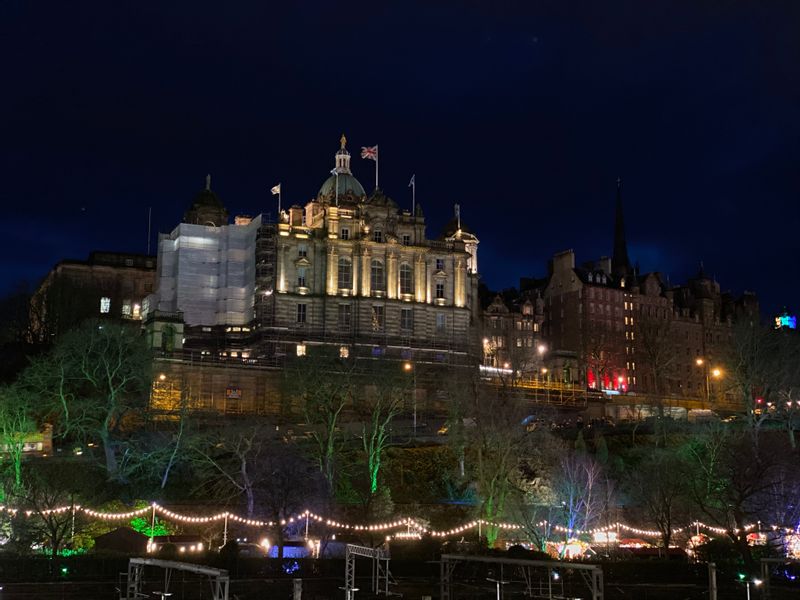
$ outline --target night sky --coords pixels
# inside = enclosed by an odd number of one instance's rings
[[[543,276],[551,253],[574,247],[579,262],[611,254],[616,178],[622,176],[630,255],[643,271],[660,270],[676,284],[696,272],[700,260],[725,289],[757,291],[765,314],[787,305],[800,310],[799,254],[800,144],[800,2],[705,1],[457,2],[426,0],[355,2],[41,2],[5,0],[0,4],[0,49],[3,59],[0,105],[1,292],[24,280],[35,283],[61,258],[85,258],[92,249],[146,252],[148,207],[152,207],[154,231],[171,231],[210,172],[213,187],[232,213],[276,212],[270,186],[282,182],[284,205],[309,201],[327,176],[342,132],[348,136],[355,174],[369,191],[374,185],[373,164],[357,157],[361,145],[380,144],[381,187],[401,205],[410,207],[409,177],[416,173],[417,197],[428,219],[428,235],[435,238],[459,202],[464,222],[479,235],[481,275],[492,288],[516,285],[520,276]]]

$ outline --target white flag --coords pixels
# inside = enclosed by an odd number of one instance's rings
[[[415,173],[411,178],[408,187],[414,187],[415,185]]]
[[[272,195],[279,195],[281,192],[281,185],[280,183],[271,188],[271,191]]]

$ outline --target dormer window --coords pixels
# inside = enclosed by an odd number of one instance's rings
[[[408,234],[403,234],[402,237],[402,244],[408,247],[411,243],[411,236]]]
[[[344,240],[348,240],[349,239],[349,235],[350,233],[349,228],[344,227],[340,229],[340,239]]]
[[[625,288],[625,279],[623,276],[620,281],[620,286],[621,288]]]
[[[383,242],[383,238],[382,231],[377,229],[373,231],[373,241],[376,242],[381,243]]]
[[[588,282],[592,283],[593,281],[593,274],[591,273],[589,273],[587,277],[588,281]]]

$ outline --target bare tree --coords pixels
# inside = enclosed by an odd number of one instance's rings
[[[119,467],[119,454],[123,420],[136,416],[146,406],[150,380],[150,355],[147,345],[138,328],[104,321],[88,321],[61,337],[50,353],[36,360],[22,375],[21,385],[44,399],[49,414],[57,419],[60,434],[64,437],[76,437],[82,440],[98,440],[103,448],[106,471],[109,479],[116,480],[125,478]]]
[[[561,504],[566,539],[572,538],[577,531],[589,529],[601,515],[605,504],[605,496],[603,488],[605,481],[601,465],[590,455],[580,452],[565,452],[562,457],[554,483],[554,488],[556,499]]]
[[[3,454],[8,457],[13,471],[13,491],[19,490],[22,485],[22,467],[25,444],[36,434],[38,429],[33,414],[34,399],[29,392],[17,386],[0,387],[0,438]]]
[[[798,478],[796,466],[798,458],[784,437],[776,432],[755,432],[760,440],[754,441],[752,432],[712,426],[705,434],[694,437],[688,447],[687,481],[694,506],[714,525],[725,530],[750,568],[756,567],[747,542],[747,526],[760,520],[766,520],[779,507],[793,501],[791,497],[784,497],[780,491],[796,489],[785,484]]]
[[[464,429],[466,451],[473,456],[473,473],[481,501],[480,517],[489,521],[498,521],[506,515],[508,497],[518,491],[517,481],[521,459],[528,454],[531,438],[522,422],[530,412],[522,395],[515,392],[514,388],[505,386],[495,387],[483,386],[476,379],[471,394],[467,394],[461,399],[465,403],[463,414],[472,424]],[[489,526],[486,530],[487,539],[491,545],[495,542],[498,532],[497,527]]]
[[[416,393],[408,376],[404,376],[396,363],[381,362],[371,365],[361,382],[364,386],[363,390],[373,392],[366,395],[365,402],[362,407],[362,416],[367,417],[362,424],[362,444],[366,459],[370,496],[378,492],[379,474],[385,452],[389,445],[392,421],[402,410],[404,399],[409,391]],[[370,381],[372,385],[365,385]]]
[[[639,508],[648,522],[654,523],[661,535],[662,546],[667,550],[670,546],[673,529],[688,517],[688,506],[686,474],[686,464],[675,450],[655,449],[633,469],[626,485],[629,495],[635,506]]]
[[[329,495],[333,494],[335,483],[335,468],[338,445],[340,441],[339,426],[342,413],[347,405],[352,403],[354,391],[354,361],[333,355],[328,349],[320,348],[306,356],[300,357],[287,372],[289,388],[299,396],[305,421],[311,429],[311,436],[315,443],[314,452],[319,468],[327,483]]]
[[[268,441],[264,424],[251,419],[246,422],[227,421],[220,427],[212,430],[194,440],[192,452],[199,475],[200,487],[219,499],[230,500],[243,496],[246,513],[250,517],[254,515],[256,504],[256,492],[265,475],[262,463],[265,458]]]

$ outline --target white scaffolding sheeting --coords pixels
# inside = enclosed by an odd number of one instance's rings
[[[256,234],[261,223],[259,215],[246,225],[228,225],[217,227],[181,223],[171,233],[160,235],[158,250],[158,290],[148,301],[148,308],[170,313],[182,312],[186,324],[191,326],[242,325],[249,323],[253,317],[255,278],[255,248]]]

